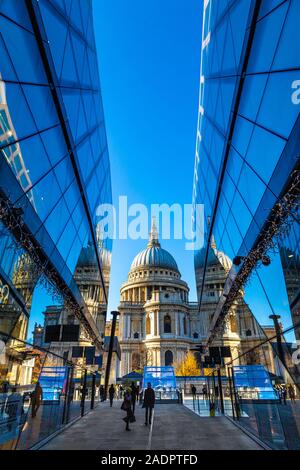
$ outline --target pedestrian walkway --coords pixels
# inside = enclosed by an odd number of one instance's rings
[[[235,426],[225,417],[212,418],[200,417],[182,405],[176,404],[166,404],[156,405],[152,427],[144,427],[144,411],[139,404],[136,408],[136,422],[131,425],[132,432],[125,432],[125,423],[121,420],[125,413],[120,410],[121,401],[116,401],[111,409],[107,402],[101,404],[93,411],[78,421],[45,445],[41,450],[151,450],[203,450],[234,449],[255,450],[262,449],[254,441]]]

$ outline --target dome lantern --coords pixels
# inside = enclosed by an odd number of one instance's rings
[[[176,262],[172,255],[168,251],[161,248],[161,244],[159,242],[158,232],[155,219],[153,216],[152,222],[152,226],[149,238],[149,241],[146,248],[136,255],[131,265],[131,271],[135,269],[144,268],[150,268],[154,267],[167,269],[170,270],[175,271],[179,274],[179,270]]]
[[[159,242],[158,236],[158,232],[156,224],[156,219],[153,215],[152,222],[152,226],[149,238],[148,247],[156,246],[160,247],[161,246]]]

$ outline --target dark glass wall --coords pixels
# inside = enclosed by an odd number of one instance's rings
[[[6,211],[11,208],[21,214],[19,222],[39,245],[44,256],[44,265],[50,259],[61,280],[72,292],[80,303],[80,295],[73,277],[80,257],[84,249],[88,249],[90,261],[97,265],[104,305],[108,294],[111,240],[102,240],[97,227],[96,209],[100,203],[111,203],[111,189],[109,161],[96,51],[93,29],[92,6],[90,1],[53,1],[29,2],[21,0],[17,2],[1,1],[0,21],[1,25],[0,46],[1,61],[0,80],[0,108],[1,198],[12,206],[4,206],[2,219],[5,225],[11,227],[4,217]],[[0,241],[3,255],[1,260],[8,275],[30,263],[29,259],[20,259],[20,254],[12,251],[8,234],[3,234]],[[21,250],[24,236],[14,232],[17,247]],[[30,279],[34,288],[39,278],[38,273]]]
[[[232,348],[232,365],[245,364],[263,364],[270,373],[275,383],[288,391],[291,385],[299,400],[300,371],[297,353],[299,334],[299,155],[300,105],[298,89],[300,63],[295,44],[299,42],[299,30],[296,19],[300,13],[300,4],[297,0],[275,1],[210,0],[204,4],[202,53],[194,183],[194,204],[204,204],[204,246],[195,252],[195,269],[200,315],[204,315],[207,307],[207,285],[212,282],[212,249],[223,267],[223,282],[217,296],[204,343],[210,345],[221,344],[232,315],[236,317],[236,342]],[[292,448],[296,446],[295,441],[282,445]],[[283,432],[287,432],[285,421]]]

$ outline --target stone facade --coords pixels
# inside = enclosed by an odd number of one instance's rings
[[[127,280],[120,289],[121,303],[120,301],[119,340],[122,354],[121,359],[121,376],[129,373],[134,370],[140,370],[147,365],[161,366],[179,363],[183,360],[187,352],[197,344],[205,344],[211,321],[223,289],[226,278],[232,266],[231,260],[223,253],[217,250],[213,242],[209,253],[206,277],[203,288],[200,312],[198,302],[189,302],[189,288],[186,282],[181,279],[181,275],[174,259],[166,250],[162,249],[158,239],[157,231],[154,223],[147,248],[137,254],[132,263]],[[226,320],[221,337],[215,342],[214,346],[230,346],[232,358],[237,357],[243,350],[243,342],[249,346],[249,335],[254,345],[261,335],[241,292],[241,298],[232,307]],[[197,293],[199,298],[204,269],[204,259],[197,259],[196,264]],[[204,258],[204,252],[199,254]]]
[[[197,303],[189,303],[189,287],[182,279],[174,258],[165,250],[161,248],[156,229],[154,224],[147,248],[138,254],[133,261],[128,277],[127,282],[122,285],[120,292],[121,296],[120,310],[119,339],[122,353],[121,368],[121,375],[125,375],[133,370],[140,370],[146,365],[168,365],[180,362],[193,344],[198,341],[200,329],[199,317],[197,311]]]

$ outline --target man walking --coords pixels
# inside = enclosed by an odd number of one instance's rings
[[[145,425],[147,426],[149,421],[150,426],[151,424],[153,410],[155,403],[155,393],[151,386],[151,385],[150,381],[147,385],[147,388],[144,393],[144,399],[143,406],[145,409]]]
[[[39,382],[37,382],[36,385],[35,390],[32,392],[31,397],[31,404],[32,408],[31,410],[32,414],[32,418],[36,417],[37,412],[43,399],[43,392],[42,387],[41,387]]]
[[[284,405],[287,405],[287,389],[285,385],[282,390],[282,397]]]
[[[110,406],[111,408],[113,404],[113,400],[115,395],[115,389],[113,384],[112,383],[109,389],[109,394]]]

